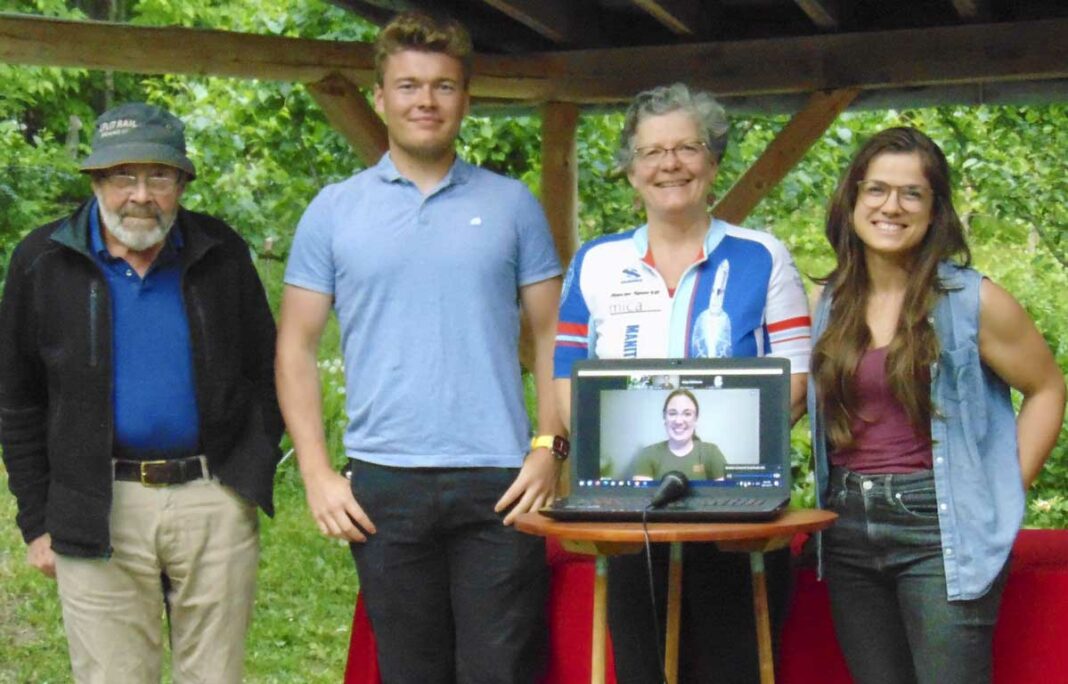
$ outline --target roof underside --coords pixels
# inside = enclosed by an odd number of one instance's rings
[[[332,0],[337,4],[381,26],[400,10],[416,9],[457,18],[469,28],[479,55],[565,55],[579,51],[648,47],[659,48],[677,46],[685,56],[697,45],[726,48],[741,41],[767,40],[798,41],[839,37],[857,39],[857,60],[864,59],[864,34],[989,25],[1007,31],[1037,21],[1068,18],[1068,1],[1051,0],[903,0],[894,3],[883,0]],[[947,104],[974,104],[1004,102],[1029,103],[1068,100],[1068,78],[1058,72],[1064,66],[1059,65],[1031,76],[966,79],[951,83],[905,82],[863,91],[852,107],[879,108]],[[805,97],[797,93],[761,93],[753,95],[720,94],[736,110],[763,111],[795,111]],[[678,68],[662,67],[662,82],[692,80],[694,61],[680,58]],[[904,51],[894,57],[922,74],[925,56]]]

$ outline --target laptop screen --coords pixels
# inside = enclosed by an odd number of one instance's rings
[[[670,470],[684,473],[694,488],[780,488],[789,486],[789,362],[783,359],[754,358],[750,359],[696,359],[585,361],[575,365],[572,380],[572,433],[573,485],[583,490],[613,488],[626,492],[658,486],[661,476]]]

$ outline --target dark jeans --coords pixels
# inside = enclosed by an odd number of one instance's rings
[[[832,471],[829,507],[840,515],[835,525],[823,533],[824,564],[837,637],[856,684],[981,684],[991,681],[992,638],[1008,566],[987,593],[977,600],[948,601],[933,476],[930,471],[896,475],[863,475],[835,467]]]
[[[753,684],[760,681],[749,555],[744,553],[721,552],[712,544],[683,544],[683,580],[680,625],[679,683]],[[618,684],[654,684],[662,681],[663,664],[656,647],[656,631],[651,612],[645,557],[643,553],[610,558],[608,581],[608,613]],[[776,645],[785,612],[791,579],[789,549],[765,553],[765,565],[773,639]],[[666,611],[668,544],[656,544],[652,546],[659,629],[662,648]]]
[[[435,469],[394,468],[353,461],[352,485],[356,497],[378,529],[364,544],[351,544],[370,621],[375,633],[383,684],[519,683],[535,681],[542,668],[546,632],[545,619],[548,577],[543,540],[503,525],[493,507],[519,471],[500,468]]]

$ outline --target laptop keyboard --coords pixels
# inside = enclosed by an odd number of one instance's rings
[[[647,501],[630,497],[599,497],[595,500],[586,500],[578,498],[572,498],[561,500],[555,503],[553,508],[572,510],[605,511],[642,511],[649,505]],[[690,511],[713,510],[728,508],[746,508],[759,506],[764,499],[748,497],[713,498],[698,497],[684,499],[672,502],[658,509],[662,511]]]

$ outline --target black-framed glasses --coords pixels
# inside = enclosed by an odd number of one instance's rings
[[[633,151],[635,158],[639,163],[651,166],[656,165],[664,161],[669,153],[673,153],[679,161],[686,163],[700,160],[708,150],[707,144],[700,140],[684,142],[672,147],[650,146],[637,147]]]
[[[921,185],[895,185],[877,180],[863,180],[858,182],[858,199],[866,206],[872,208],[881,208],[896,191],[899,206],[908,211],[918,211],[926,207],[933,194],[931,188]]]

